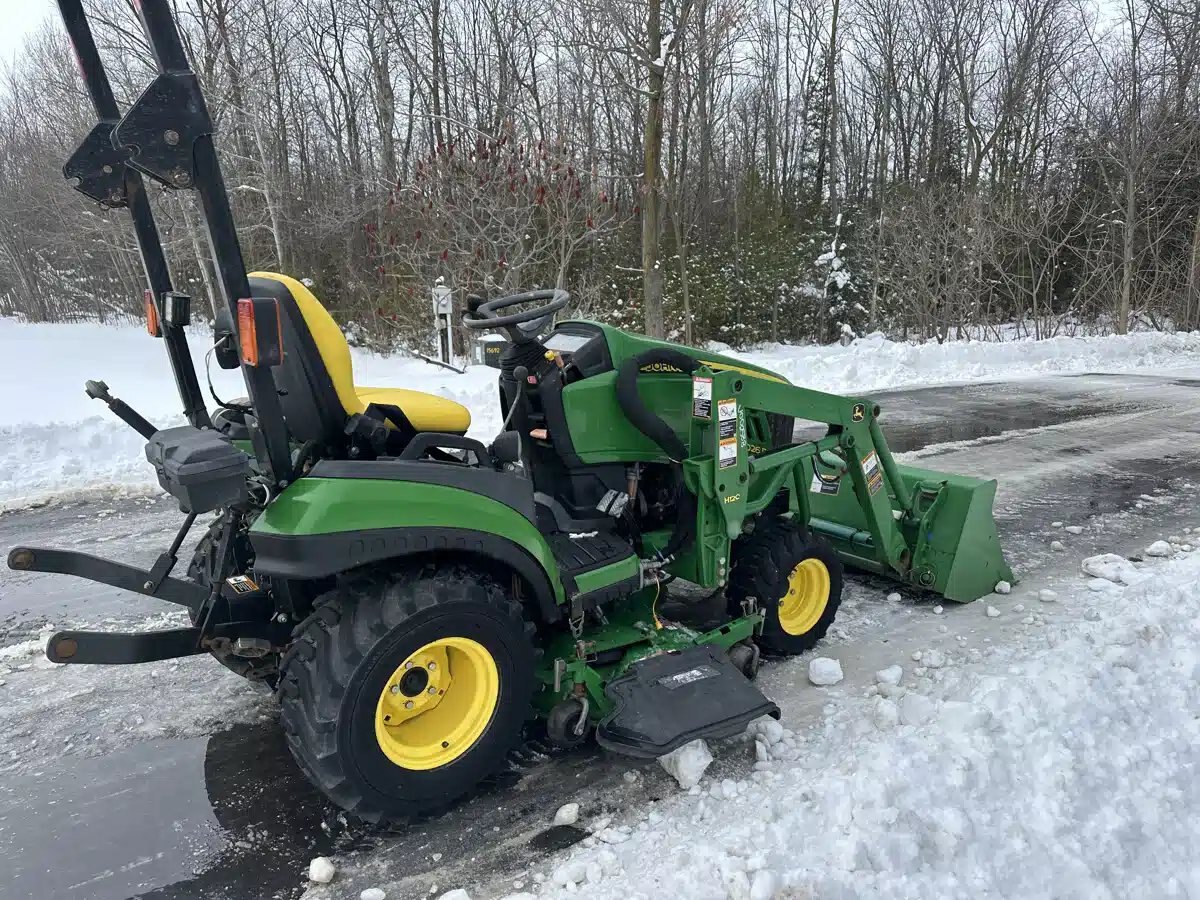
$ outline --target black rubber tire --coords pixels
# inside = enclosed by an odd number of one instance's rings
[[[260,682],[273,690],[277,684],[280,655],[276,653],[258,658],[241,658],[227,651],[212,651],[211,656],[231,671],[253,682]],[[190,580],[209,589],[216,574],[213,570],[213,553],[224,527],[224,518],[218,518],[210,526],[195,548],[185,576]],[[245,571],[243,556],[249,548],[239,548],[234,551],[239,571]],[[189,614],[192,624],[198,625],[196,614]],[[223,606],[224,600],[218,600]]]
[[[282,660],[278,693],[282,723],[289,748],[304,774],[333,801],[357,818],[370,823],[403,822],[444,808],[505,768],[509,752],[520,744],[526,719],[531,718],[537,656],[533,625],[524,618],[521,604],[491,576],[461,565],[437,567],[431,564],[389,572],[374,572],[345,579],[337,588],[317,598],[315,612],[296,628],[294,641]],[[402,768],[385,757],[374,735],[375,704],[397,666],[412,652],[439,637],[468,636],[488,649],[500,672],[499,698],[490,723],[467,752],[441,767],[421,771]]]
[[[823,638],[834,621],[841,598],[843,583],[843,566],[832,547],[822,539],[806,534],[787,518],[764,518],[752,533],[737,540],[733,549],[733,564],[727,589],[728,611],[731,616],[742,615],[743,601],[754,596],[765,616],[762,632],[754,639],[764,654],[779,656],[793,655],[809,650]],[[810,630],[800,635],[792,635],[785,631],[779,621],[778,603],[787,593],[789,575],[797,564],[808,558],[817,558],[827,567],[830,577],[829,597],[821,617]]]

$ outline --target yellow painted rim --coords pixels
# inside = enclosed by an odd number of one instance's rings
[[[788,578],[788,591],[778,602],[778,618],[781,626],[786,633],[796,636],[802,635],[814,628],[824,614],[829,600],[831,580],[829,570],[820,559],[810,558],[802,561],[794,567]]]
[[[413,653],[392,673],[378,701],[375,718],[375,733],[380,749],[396,765],[409,770],[429,770],[448,764],[466,753],[479,739],[491,721],[499,700],[499,672],[490,651],[476,641],[462,637],[445,637],[425,645]]]

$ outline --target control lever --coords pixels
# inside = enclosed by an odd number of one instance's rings
[[[148,440],[159,430],[131,407],[122,400],[111,396],[107,384],[102,381],[87,380],[85,390],[89,398],[102,400],[115,415]]]

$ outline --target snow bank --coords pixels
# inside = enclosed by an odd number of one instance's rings
[[[812,735],[796,735],[798,754],[760,754],[751,778],[665,800],[634,825],[630,842],[615,847],[575,849],[567,864],[597,873],[596,853],[616,854],[601,876],[578,885],[573,896],[617,900],[635,896],[754,897],[756,885],[771,886],[765,897],[909,897],[962,896],[1088,898],[1200,896],[1200,858],[1195,853],[1195,824],[1200,813],[1200,718],[1200,591],[1200,552],[1150,564],[1146,581],[1102,594],[1090,593],[1082,580],[1068,598],[1082,614],[1032,633],[1025,642],[995,647],[984,664],[949,661],[937,677],[917,679],[899,701],[843,695]],[[548,881],[540,896],[560,896]]]
[[[740,355],[783,375],[795,383],[838,393],[872,391],[911,385],[996,380],[1085,372],[1121,372],[1141,369],[1195,366],[1200,360],[1200,333],[1141,332],[1122,336],[1058,337],[1039,341],[1021,340],[998,343],[974,341],[914,344],[891,341],[876,333],[846,345],[804,346],[773,345]]]
[[[183,423],[179,401],[162,342],[150,338],[142,327],[91,324],[29,325],[0,317],[0,511],[40,501],[83,494],[144,494],[157,491],[157,484],[143,454],[144,440],[84,393],[83,384],[89,379],[106,381],[112,392],[160,427]],[[432,392],[458,401],[471,408],[475,421],[472,434],[490,439],[499,427],[494,369],[473,366],[464,376],[408,357],[386,357],[353,350],[356,381],[359,385],[404,387]],[[217,394],[226,400],[246,395],[240,372],[222,370],[213,363],[211,371]],[[206,328],[190,328],[189,341],[196,367],[204,386],[204,359],[210,336]]]
[[[91,324],[31,325],[0,318],[0,509],[86,492],[146,493],[157,488],[142,455],[143,440],[82,392],[86,379],[103,379],[117,395],[160,426],[180,423],[179,403],[161,342],[149,338],[141,327]],[[1200,364],[1200,334],[1140,333],[1119,337],[1088,337],[997,343],[959,342],[942,345],[893,343],[876,334],[844,346],[773,346],[739,355],[780,372],[797,383],[837,392],[860,392],[907,385],[998,379],[1053,373],[1182,367]],[[395,386],[427,391],[455,399],[472,409],[474,436],[490,440],[499,426],[494,369],[472,366],[464,376],[406,357],[385,357],[354,350],[356,381],[361,385]],[[226,399],[244,395],[240,374],[213,367],[213,377],[218,393]],[[202,380],[209,332],[195,327],[190,336],[192,353]]]

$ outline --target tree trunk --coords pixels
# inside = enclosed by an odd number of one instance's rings
[[[644,305],[644,327],[647,335],[660,339],[665,337],[663,302],[664,278],[659,262],[661,231],[661,156],[662,144],[664,67],[662,62],[661,0],[650,0],[647,28],[647,51],[651,61],[647,68],[648,103],[643,145],[642,254]]]

